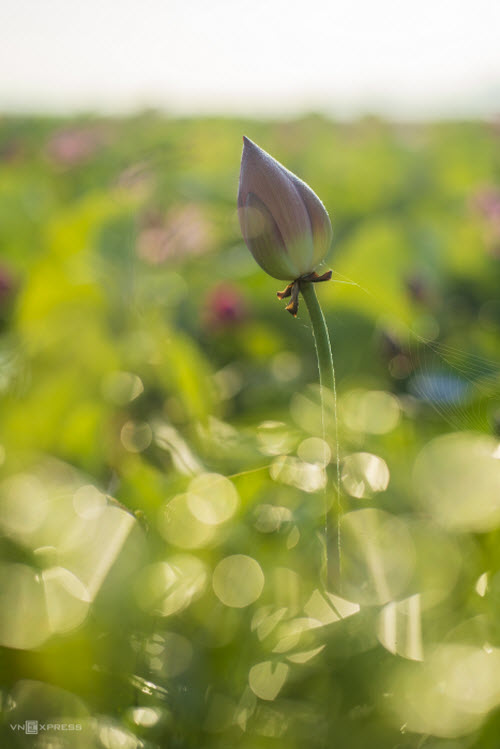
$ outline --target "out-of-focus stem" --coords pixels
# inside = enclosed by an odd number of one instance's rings
[[[328,330],[325,319],[316,295],[315,284],[311,282],[300,281],[300,289],[308,310],[311,322],[317,356],[320,382],[323,436],[326,440],[333,430],[336,461],[337,501],[337,556],[336,563],[339,579],[339,583],[341,586],[341,534],[340,530],[341,516],[340,471],[340,462],[338,432],[336,408],[336,386],[331,345]],[[325,508],[325,526],[326,544],[328,544],[328,510]],[[325,570],[325,582],[328,583],[328,569]],[[328,554],[326,554],[326,567],[328,568]],[[327,397],[329,392],[332,397]]]

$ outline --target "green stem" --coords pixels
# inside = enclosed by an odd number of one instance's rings
[[[320,382],[323,435],[323,439],[327,439],[331,432],[331,425],[333,420],[333,430],[335,446],[337,491],[337,565],[339,581],[341,585],[341,533],[340,528],[342,507],[341,506],[340,481],[340,462],[337,417],[336,386],[331,345],[327,325],[317,297],[314,283],[301,281],[300,289],[308,310],[311,322],[317,356]],[[325,535],[326,549],[328,542],[328,510],[325,506]],[[326,552],[326,562],[325,581],[328,582],[328,555]],[[328,396],[328,390],[333,397],[333,407],[332,413],[328,412],[332,406],[332,400]]]
[[[316,295],[315,284],[310,282],[301,282],[300,289],[308,310],[311,321],[317,355],[319,372],[320,384],[322,388],[328,388],[331,392],[335,392],[335,382],[332,353],[329,335],[327,325],[318,300]]]

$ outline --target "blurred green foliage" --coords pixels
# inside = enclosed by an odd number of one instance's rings
[[[307,747],[496,748],[500,700],[500,447],[500,129],[488,123],[390,124],[373,119],[342,125],[314,115],[288,122],[174,119],[150,112],[125,119],[0,118],[0,660],[3,746],[288,749]],[[310,184],[332,216],[336,240],[328,263],[336,281],[317,288],[330,327],[337,376],[341,514],[337,494],[335,434],[322,434],[314,350],[304,304],[295,321],[276,298],[277,284],[258,269],[241,240],[235,206],[242,134],[246,134]],[[28,720],[39,720],[38,735],[27,735]]]

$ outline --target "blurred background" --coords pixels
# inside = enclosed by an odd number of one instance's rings
[[[3,2],[0,29],[0,416],[0,697],[2,746],[97,749],[371,747],[409,749],[497,749],[500,720],[500,114],[500,5],[483,0],[412,5],[388,1],[284,3],[174,2]],[[281,285],[260,271],[241,239],[235,202],[244,133],[312,186],[331,214],[335,237],[325,268],[333,269],[333,282],[317,286],[332,338],[338,399],[327,404],[338,425],[323,433],[314,346],[304,304],[294,320],[275,296]]]

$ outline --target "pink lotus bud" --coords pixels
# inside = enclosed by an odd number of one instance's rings
[[[241,229],[244,240],[256,261],[264,271],[276,279],[292,281],[310,275],[327,254],[332,239],[332,229],[330,219],[321,201],[307,185],[249,139],[244,137],[238,198],[238,210]]]

